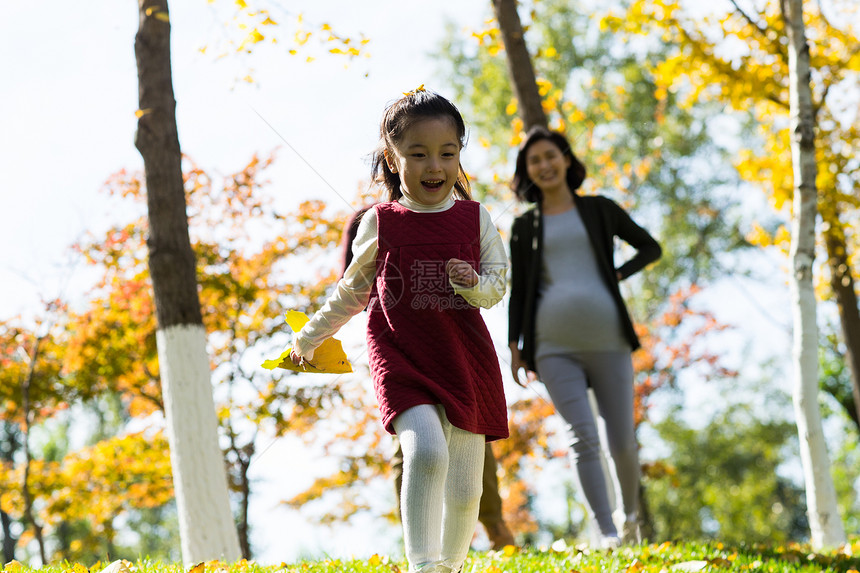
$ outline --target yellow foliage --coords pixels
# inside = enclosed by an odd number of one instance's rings
[[[753,245],[760,247],[767,247],[773,245],[773,238],[758,222],[754,222],[753,227],[750,232],[748,232],[745,239]]]
[[[311,37],[313,33],[302,30],[297,30],[294,36],[294,40],[297,45],[302,46],[306,44]]]
[[[547,95],[553,87],[552,83],[547,80],[539,77],[536,81],[538,87],[539,93],[542,97]]]

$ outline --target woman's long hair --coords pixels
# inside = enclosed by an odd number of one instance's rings
[[[380,126],[380,146],[373,154],[371,178],[373,183],[381,185],[388,191],[388,201],[396,201],[403,196],[399,175],[391,171],[386,160],[386,152],[390,154],[408,129],[417,122],[428,119],[443,118],[450,120],[456,131],[461,148],[465,146],[466,130],[463,118],[456,106],[445,98],[433,92],[426,90],[422,87],[406,94],[386,108]],[[458,198],[467,200],[471,199],[471,190],[469,181],[461,165],[458,165],[458,177],[453,189]]]
[[[575,196],[575,191],[581,186],[586,176],[586,168],[575,156],[566,137],[560,133],[541,126],[535,126],[529,130],[524,141],[520,146],[516,157],[515,172],[511,182],[511,188],[519,199],[523,201],[540,203],[543,198],[541,190],[529,177],[527,171],[527,154],[530,147],[539,141],[546,140],[555,145],[565,157],[570,158],[570,164],[566,173],[566,180],[571,191]]]

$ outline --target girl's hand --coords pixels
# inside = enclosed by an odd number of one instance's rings
[[[313,357],[313,352],[310,352],[310,356],[308,357],[303,356],[297,353],[295,349],[291,349],[290,358],[293,364],[299,366],[303,366],[307,364],[312,365],[310,361]]]
[[[537,373],[528,369],[526,364],[522,359],[520,351],[517,342],[513,342],[509,345],[511,352],[511,368],[512,376],[515,382],[522,387],[526,388],[528,384],[537,381]],[[520,369],[526,369],[526,383],[521,382],[519,374]]]
[[[474,287],[478,282],[478,275],[470,264],[464,261],[453,258],[446,262],[446,271],[451,281],[458,286],[469,288]]]
[[[304,359],[293,350],[291,350],[290,354],[290,358],[293,364],[295,365],[299,365],[303,363]]]

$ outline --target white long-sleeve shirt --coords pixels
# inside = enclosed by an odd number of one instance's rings
[[[295,336],[294,352],[311,361],[315,349],[325,340],[336,333],[352,317],[367,307],[375,278],[378,249],[377,235],[378,231],[376,212],[372,208],[362,216],[353,245],[353,260],[325,304]],[[507,257],[502,240],[488,211],[480,205],[480,266],[477,285],[468,289],[449,281],[454,290],[473,306],[489,308],[501,301],[506,289]],[[405,196],[398,200],[400,204],[410,210],[418,212],[442,212],[454,206],[454,197],[450,195],[439,204],[429,206],[420,204]]]

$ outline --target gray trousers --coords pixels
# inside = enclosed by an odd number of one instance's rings
[[[609,352],[573,352],[561,355],[556,354],[538,358],[536,364],[540,378],[544,384],[558,413],[565,421],[571,436],[570,444],[580,482],[588,505],[603,535],[618,535],[613,521],[604,472],[601,462],[601,448],[597,425],[589,401],[587,391],[589,386],[593,389],[600,414],[605,423],[608,444],[618,479],[625,515],[632,516],[638,512],[638,496],[640,477],[640,469],[633,417],[633,371],[630,351],[613,351]]]

